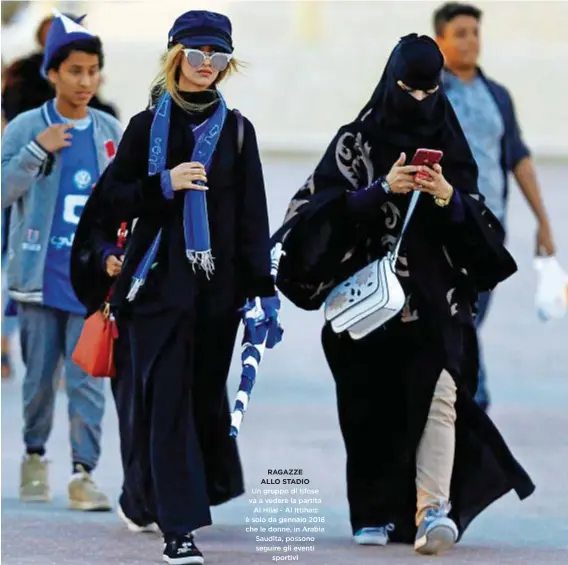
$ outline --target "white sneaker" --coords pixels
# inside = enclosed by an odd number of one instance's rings
[[[124,522],[130,532],[137,533],[161,533],[159,526],[155,522],[153,523],[143,525],[139,525],[126,516],[120,504],[118,504],[117,509],[117,514],[120,519]]]
[[[455,544],[458,538],[459,534],[457,526],[448,516],[450,509],[449,504],[441,503],[439,508],[430,508],[419,526],[416,537],[414,547],[415,551],[423,555],[435,555],[448,550]]]
[[[394,530],[394,524],[387,524],[389,525],[378,527],[365,527],[356,531],[354,535],[354,541],[360,545],[371,545],[386,546],[389,540],[389,533]]]

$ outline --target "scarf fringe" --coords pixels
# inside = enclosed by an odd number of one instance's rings
[[[210,250],[204,252],[190,251],[186,251],[187,257],[192,265],[194,272],[199,268],[205,271],[208,281],[213,274],[215,269],[214,263],[214,259]],[[145,278],[141,278],[133,277],[130,289],[126,297],[127,301],[132,302],[136,297],[139,291],[145,283]]]
[[[215,269],[214,260],[211,250],[203,251],[199,251],[187,250],[186,253],[187,257],[191,264],[195,273],[197,268],[202,269],[205,273],[208,280],[209,280],[211,275],[213,275]]]
[[[145,279],[133,277],[130,289],[126,297],[127,301],[131,302],[134,300],[140,289],[145,283]]]

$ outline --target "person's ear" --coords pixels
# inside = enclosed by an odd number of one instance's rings
[[[436,34],[435,39],[435,40],[439,48],[442,55],[444,61],[444,65],[447,63],[444,48],[445,41],[443,36],[437,35]]]
[[[59,73],[53,68],[48,70],[47,75],[47,80],[53,85],[55,85],[57,80],[58,74]]]

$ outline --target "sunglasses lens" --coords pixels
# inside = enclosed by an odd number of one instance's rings
[[[188,49],[186,52],[186,57],[189,64],[193,67],[198,68],[204,64],[205,60],[205,55],[201,51],[197,50]]]
[[[230,59],[230,55],[223,53],[214,53],[211,58],[211,66],[216,70],[220,72],[224,71],[227,67],[229,63]]]

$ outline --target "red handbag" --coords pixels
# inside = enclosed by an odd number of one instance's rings
[[[110,310],[110,300],[113,288],[111,288],[102,307],[90,316],[85,322],[78,341],[72,355],[72,360],[88,374],[94,377],[112,377],[116,376],[114,360],[114,342],[118,336],[118,330],[115,319]],[[122,222],[118,234],[117,246],[123,249],[127,234],[127,222]]]

